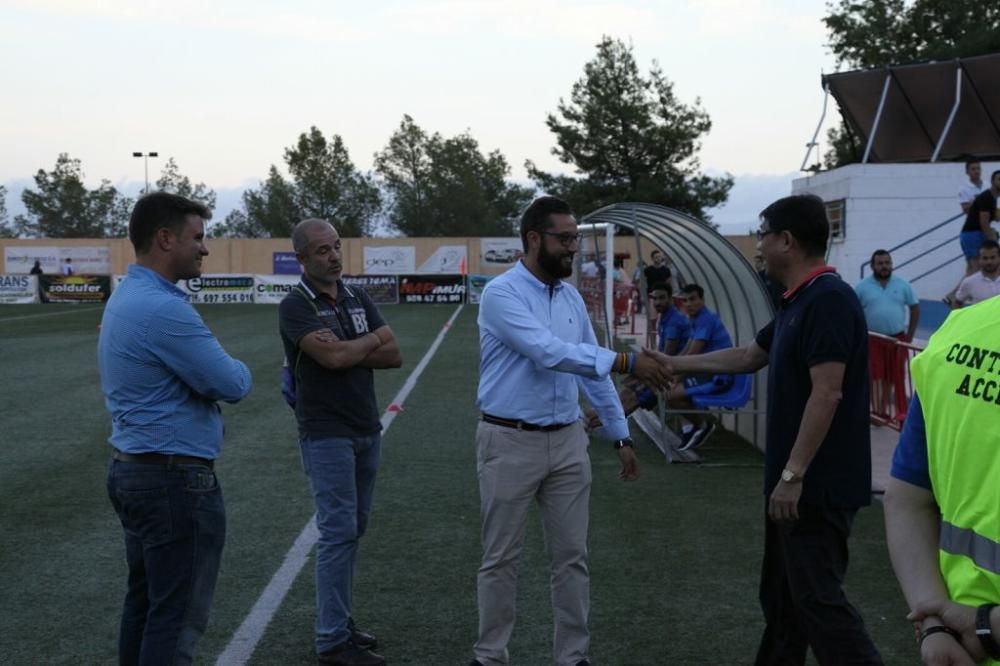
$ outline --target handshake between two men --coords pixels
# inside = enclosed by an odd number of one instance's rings
[[[656,392],[666,392],[667,400],[671,400],[671,394],[678,386],[681,378],[672,357],[660,352],[649,349],[645,349],[637,354],[634,368],[625,381],[619,394],[626,417],[649,400],[648,396],[653,396],[654,405]],[[603,425],[595,410],[587,409],[585,413],[585,424],[589,432]]]

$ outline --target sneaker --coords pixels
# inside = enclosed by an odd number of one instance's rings
[[[318,654],[318,663],[322,666],[384,666],[385,661],[383,657],[357,645],[349,639],[329,650]]]
[[[716,423],[709,422],[704,426],[695,431],[693,435],[685,442],[682,445],[678,450],[683,451],[691,450],[700,446],[716,431]]]
[[[683,431],[679,434],[680,442],[677,448],[680,451],[688,450],[690,443],[699,431],[693,428],[690,430],[685,432]]]

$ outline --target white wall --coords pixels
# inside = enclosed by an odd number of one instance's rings
[[[918,164],[855,164],[794,180],[793,193],[813,193],[827,201],[845,199],[845,240],[831,245],[830,261],[852,285],[859,280],[859,266],[869,260],[872,252],[879,248],[889,249],[961,212],[958,202],[958,191],[967,182],[963,163]],[[963,217],[892,253],[896,266],[949,238],[955,238],[936,251],[898,270],[897,274],[910,280],[937,265],[962,253],[957,238],[964,221]],[[960,259],[912,284],[920,298],[939,299],[955,285],[964,273],[964,259]],[[988,184],[990,173],[1000,168],[1000,163],[983,163],[983,181]]]

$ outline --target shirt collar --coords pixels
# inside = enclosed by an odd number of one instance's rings
[[[129,264],[127,275],[133,278],[142,280],[151,281],[172,292],[187,299],[187,292],[168,280],[156,271],[137,264]]]
[[[543,289],[547,290],[551,287],[555,290],[560,290],[563,286],[562,280],[558,280],[551,285],[540,280],[523,264],[523,259],[519,259],[513,270],[515,270],[520,279],[525,281],[539,289]]]
[[[782,296],[782,302],[787,303],[794,299],[799,293],[807,288],[818,278],[826,274],[836,274],[836,268],[829,266],[823,266],[807,274],[800,283],[792,288],[784,292]]]
[[[324,297],[327,301],[330,298],[314,285],[303,272],[300,284],[309,296],[314,300],[320,297]],[[353,294],[343,282],[341,278],[337,278],[337,295],[336,302],[340,302],[347,296],[353,296]]]

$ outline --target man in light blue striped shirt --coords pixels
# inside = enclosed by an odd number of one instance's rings
[[[218,401],[238,402],[252,389],[248,366],[227,354],[175,282],[200,276],[205,247],[205,221],[211,215],[206,206],[169,193],[154,192],[137,201],[129,223],[129,235],[136,252],[136,262],[110,298],[103,315],[98,346],[98,361],[105,401],[112,418],[112,456],[107,475],[107,493],[123,527],[129,573],[119,632],[119,663],[124,664],[191,664],[196,642],[206,627],[225,539],[226,520],[222,494],[213,468],[223,440],[223,421]]]
[[[478,574],[479,631],[473,664],[488,666],[509,663],[507,647],[513,626],[517,571],[530,505],[538,498],[552,571],[551,584],[555,627],[553,657],[558,666],[588,665],[589,576],[587,542],[591,469],[588,453],[589,438],[582,423],[579,396],[581,390],[605,426],[598,432],[613,440],[621,461],[620,479],[637,479],[639,471],[622,408],[609,373],[632,373],[651,386],[664,386],[667,378],[652,358],[641,354],[618,354],[599,346],[579,292],[561,280],[570,276],[579,238],[576,222],[567,203],[553,197],[541,197],[528,207],[521,219],[521,236],[526,256],[511,269],[490,282],[483,293],[479,314],[481,353],[478,404],[483,416],[477,430],[477,464],[481,501],[483,559]]]

